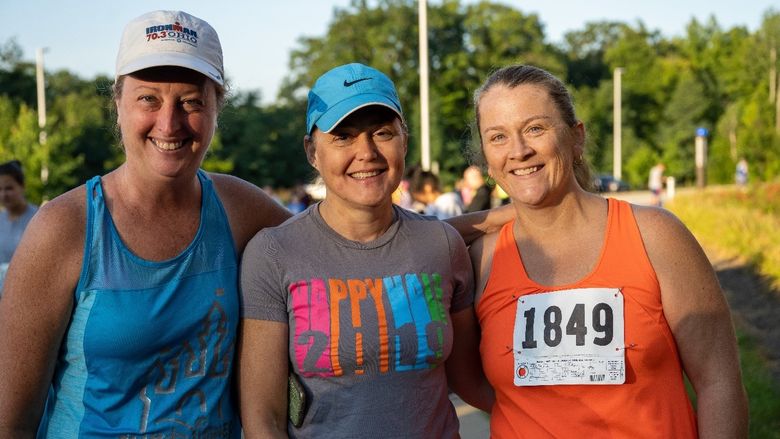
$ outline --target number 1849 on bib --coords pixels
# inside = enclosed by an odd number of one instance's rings
[[[621,384],[625,382],[625,356],[623,295],[618,288],[583,288],[528,295],[518,298],[513,338],[514,372],[514,385],[519,386],[578,384]]]

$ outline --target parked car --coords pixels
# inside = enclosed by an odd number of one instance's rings
[[[630,190],[630,186],[625,182],[621,180],[615,178],[611,175],[605,174],[601,174],[594,178],[594,189],[598,192],[615,192],[626,191]]]

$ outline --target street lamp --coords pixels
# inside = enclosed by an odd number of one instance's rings
[[[41,183],[45,186],[47,182],[49,173],[48,166],[48,151],[46,150],[47,134],[45,129],[46,125],[46,108],[45,89],[44,66],[44,54],[49,48],[38,48],[36,51],[36,73],[37,95],[38,112],[39,138],[39,142],[44,151],[41,169]]]
[[[426,171],[430,169],[429,109],[428,49],[427,22],[427,0],[418,0],[418,25],[420,80],[420,100],[421,134],[421,163],[422,169]]]
[[[622,140],[621,142],[622,115],[621,77],[624,69],[620,67],[614,68],[613,83],[613,175],[616,180],[622,180],[622,170],[621,166],[622,156]]]

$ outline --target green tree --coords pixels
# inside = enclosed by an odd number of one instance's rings
[[[431,151],[432,159],[439,162],[443,181],[450,184],[459,176],[466,163],[463,153],[471,141],[468,126],[472,118],[471,95],[491,70],[508,64],[522,62],[538,65],[560,74],[565,74],[565,65],[559,50],[544,42],[543,26],[535,14],[526,15],[508,6],[485,1],[464,6],[457,0],[447,0],[429,6],[428,32],[430,65]],[[410,145],[407,161],[414,163],[419,161],[419,73],[417,45],[407,43],[417,40],[417,2],[405,0],[384,0],[375,2],[353,1],[349,7],[337,10],[324,37],[299,39],[299,47],[291,53],[291,74],[285,81],[280,96],[283,102],[301,101],[316,77],[335,66],[350,62],[362,62],[384,71],[395,82],[411,130]]]

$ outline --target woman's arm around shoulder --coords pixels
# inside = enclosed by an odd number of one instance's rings
[[[513,205],[509,204],[487,210],[466,213],[443,220],[455,228],[461,235],[466,244],[470,245],[480,237],[486,234],[499,231],[504,224],[512,220],[515,216],[515,211]]]
[[[274,200],[260,188],[248,182],[236,177],[224,174],[215,174],[210,175],[228,216],[239,255],[243,250],[244,246],[257,232],[266,227],[271,227],[279,225],[291,216],[290,212]]]
[[[697,394],[697,414],[699,434],[703,438],[747,438],[748,415],[746,394],[742,384],[738,350],[729,308],[714,271],[702,248],[690,232],[673,214],[661,208],[632,206],[651,263],[659,281],[664,314],[677,343],[683,367]]]
[[[8,271],[0,304],[0,437],[34,437],[43,411],[45,399],[54,371],[57,354],[70,318],[75,288],[80,275],[84,250],[86,214],[85,207],[85,189],[82,185],[42,206],[30,222],[14,255]]]

